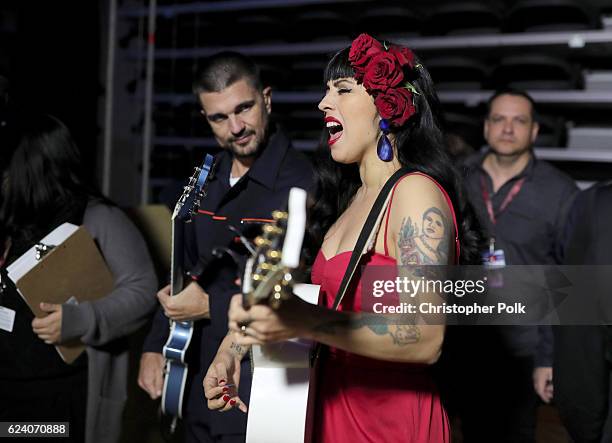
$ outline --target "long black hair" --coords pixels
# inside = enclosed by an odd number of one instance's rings
[[[479,263],[480,236],[475,228],[476,220],[463,194],[460,176],[454,167],[445,147],[445,141],[439,117],[439,103],[430,74],[416,57],[415,61],[416,67],[410,72],[408,79],[414,86],[418,94],[414,94],[414,102],[417,112],[401,127],[394,130],[398,159],[402,166],[414,169],[428,175],[437,181],[448,193],[456,212],[461,246],[460,263],[472,264]],[[310,209],[308,261],[312,262],[315,252],[320,246],[327,231],[349,205],[361,183],[357,164],[340,164],[333,161],[331,154],[322,138],[322,143],[315,156],[315,165],[317,189]],[[325,69],[324,82],[344,78],[355,78],[355,73],[349,61],[349,48],[345,48],[334,55]]]
[[[56,118],[48,115],[20,116],[17,123],[15,144],[2,147],[2,180],[0,204],[0,226],[11,239],[14,246],[28,247],[59,225],[65,222],[80,224],[89,199],[97,199],[108,203],[86,174],[79,150],[66,126]]]

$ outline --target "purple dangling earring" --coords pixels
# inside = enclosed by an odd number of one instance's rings
[[[378,141],[377,150],[377,154],[380,159],[385,162],[390,162],[393,158],[393,149],[391,144],[387,136],[389,132],[390,128],[389,122],[385,119],[380,119],[379,126],[382,132],[381,136]]]

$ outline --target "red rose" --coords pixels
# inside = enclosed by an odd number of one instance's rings
[[[365,69],[363,68],[353,67],[355,72],[354,77],[357,82],[360,83],[362,82],[365,75]]]
[[[364,72],[362,71],[356,71],[355,74],[354,78],[358,83],[362,83],[364,75]]]
[[[402,67],[408,65],[411,69],[414,68],[414,60],[415,56],[413,52],[409,48],[405,47],[395,46],[391,46],[388,52],[394,55],[397,59],[399,63]]]
[[[362,74],[365,67],[373,55],[374,55],[384,50],[382,44],[368,34],[363,33],[356,38],[352,43],[349,53],[349,61],[356,72],[360,71]]]
[[[412,93],[404,87],[398,88],[390,89],[385,93],[380,93],[376,98],[374,103],[381,117],[388,120],[393,126],[402,126],[410,117],[416,113],[416,110],[413,104]]]
[[[363,85],[369,93],[376,91],[380,91],[384,92],[400,84],[404,77],[402,69],[397,60],[393,55],[387,52],[381,52],[373,57],[368,64],[365,70],[365,74],[363,78]]]

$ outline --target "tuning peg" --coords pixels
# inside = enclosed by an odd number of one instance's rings
[[[272,212],[272,218],[277,221],[287,219],[288,217],[288,216],[287,212],[276,210]]]
[[[272,295],[272,297],[269,302],[270,306],[272,309],[277,310],[280,306],[282,301],[282,297],[280,293],[277,292]]]
[[[259,266],[261,270],[268,271],[272,269],[273,267],[274,266],[269,263],[263,262],[265,263],[261,263]]]
[[[277,226],[273,225],[265,225],[263,229],[264,233],[269,234],[280,234],[284,231],[282,229]]]
[[[260,236],[258,236],[255,240],[254,242],[257,247],[266,246],[270,244],[270,241]]]
[[[279,259],[281,256],[281,252],[277,250],[270,250],[266,253],[266,257],[269,259]]]

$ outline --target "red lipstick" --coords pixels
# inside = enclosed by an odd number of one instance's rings
[[[335,118],[330,116],[328,116],[324,118],[324,122],[326,123],[330,122],[334,122],[340,124],[341,124],[341,122]]]
[[[338,141],[341,137],[343,130],[341,122],[337,119],[330,116],[324,117],[324,121],[329,132],[328,145],[330,147]],[[336,132],[334,129],[333,133],[327,125],[329,123],[336,123],[340,127]]]

